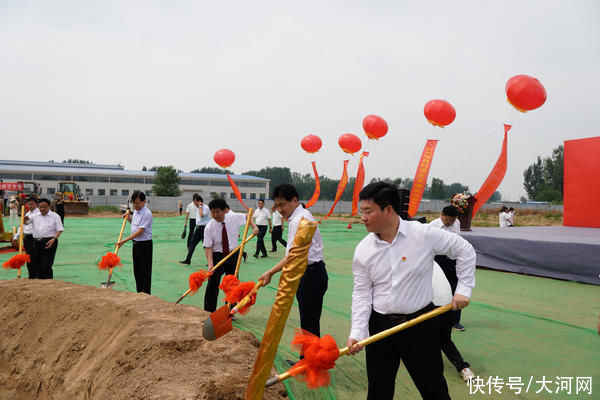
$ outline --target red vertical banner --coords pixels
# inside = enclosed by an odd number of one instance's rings
[[[423,150],[415,175],[410,194],[410,199],[408,213],[409,217],[413,217],[417,211],[424,192],[432,160],[438,140],[427,140],[426,144]]]
[[[349,160],[344,160],[342,176],[338,185],[336,194],[333,205],[328,213],[323,219],[326,219],[332,214],[335,207],[342,195],[348,182],[347,165],[348,167]]]
[[[246,209],[246,210],[250,210],[249,209],[244,203],[241,196],[239,189],[228,173],[227,176],[227,177],[230,184],[236,196],[236,197],[240,202]]]
[[[358,208],[359,194],[363,187],[364,183],[365,175],[365,171],[363,163],[363,158],[369,156],[369,153],[363,151],[360,157],[358,167],[356,178],[353,190],[352,212],[351,216],[357,215]]]
[[[306,205],[306,209],[310,207],[316,203],[320,195],[320,182],[316,167],[316,163],[317,162],[313,161],[311,162],[315,178],[315,187],[314,192],[311,198]]]
[[[489,175],[475,196],[477,200],[473,207],[472,216],[474,217],[478,211],[489,199],[500,185],[505,175],[507,167],[507,134],[512,125],[504,124],[504,137],[501,152],[497,161]]]

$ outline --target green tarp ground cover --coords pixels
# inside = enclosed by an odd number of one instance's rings
[[[600,312],[600,287],[591,285],[478,269],[476,274],[477,286],[473,293],[472,303],[463,313],[462,322],[467,331],[453,333],[453,340],[480,380],[478,386],[468,387],[444,357],[445,374],[452,397],[456,399],[487,399],[522,398],[527,399],[596,398],[600,392],[600,338],[595,330]],[[321,334],[331,334],[340,346],[344,348],[350,328],[350,311],[352,287],[351,261],[355,246],[366,234],[364,227],[358,224],[347,230],[347,223],[327,220],[320,225],[325,247],[324,254],[329,276],[329,288],[326,295],[321,325]],[[97,286],[106,279],[108,273],[99,271],[96,265],[102,255],[113,249],[120,228],[121,218],[67,218],[54,265],[54,278],[84,285]],[[203,249],[198,246],[190,267],[180,264],[186,253],[186,241],[180,238],[184,218],[166,217],[153,220],[154,247],[152,294],[172,303],[188,288],[188,275],[206,265]],[[286,382],[291,399],[345,399],[366,397],[366,372],[363,352],[355,357],[345,356],[339,359],[332,373],[332,387],[313,391],[292,379]],[[235,325],[261,338],[279,279],[275,279],[259,292],[256,304],[247,316],[237,318]],[[248,262],[241,265],[240,280],[255,280],[283,256],[283,249],[259,259],[252,257],[256,241],[247,244]],[[282,373],[287,368],[286,359],[297,359],[298,355],[289,347],[295,330],[300,325],[298,311],[294,304],[281,343],[275,365]],[[127,243],[120,251],[123,267],[114,271],[115,290],[135,291],[131,257],[131,244]],[[419,395],[405,369],[401,366],[396,385],[396,399],[420,399]],[[203,308],[204,287],[194,296],[188,296],[182,303]],[[0,279],[14,279],[17,273],[1,269]],[[508,386],[509,381],[522,383],[520,396],[516,395],[518,385]],[[591,378],[591,396],[586,389],[587,377]],[[0,255],[1,263],[12,255]],[[270,239],[267,234],[266,248],[270,251]],[[569,380],[572,394],[566,393]],[[23,278],[28,277],[24,267]]]

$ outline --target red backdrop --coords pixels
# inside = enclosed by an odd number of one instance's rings
[[[593,137],[584,139],[564,141],[564,211],[563,226],[591,227],[600,228],[600,137]]]

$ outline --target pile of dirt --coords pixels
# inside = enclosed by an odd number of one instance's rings
[[[0,395],[0,399],[195,399],[209,400],[242,399],[260,343],[250,334],[236,329],[218,340],[211,342],[202,338],[202,323],[209,316],[206,312],[190,306],[173,304],[145,294],[126,293],[50,280],[14,279],[0,282]],[[284,389],[279,385],[266,391],[264,398],[271,400],[287,398]]]

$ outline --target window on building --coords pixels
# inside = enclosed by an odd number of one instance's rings
[[[266,197],[264,193],[260,193],[259,195],[259,199],[263,199],[262,200],[266,199]]]
[[[227,194],[226,192],[222,192],[221,191],[220,196],[222,199],[226,199]]]
[[[129,196],[129,190],[127,190],[123,189],[121,195],[124,196]]]
[[[47,190],[47,194],[52,195],[56,194],[55,193],[55,188],[48,187]]]
[[[242,199],[246,199],[246,193],[241,193],[241,197]]]
[[[85,189],[85,193],[87,197],[88,196],[93,195],[93,189]]]
[[[230,199],[234,199],[236,198],[235,193],[231,192],[229,197]]]
[[[212,199],[217,198],[219,197],[219,193],[215,192],[210,192],[210,196]]]
[[[105,196],[105,189],[97,189],[97,195],[101,196]]]
[[[256,199],[256,193],[250,193],[250,199]]]
[[[110,189],[110,196],[116,196],[117,194],[117,189]]]

